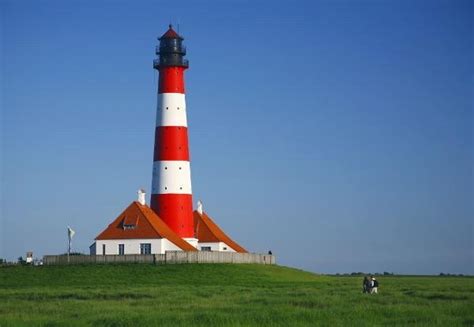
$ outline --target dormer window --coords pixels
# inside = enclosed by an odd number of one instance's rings
[[[125,230],[131,230],[136,228],[138,224],[139,217],[137,216],[125,216],[122,222],[122,228]]]

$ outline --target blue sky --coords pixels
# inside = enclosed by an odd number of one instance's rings
[[[254,252],[273,250],[279,263],[318,272],[387,271],[422,274],[445,272],[474,274],[473,241],[473,33],[474,7],[471,1],[298,1],[276,2],[246,1],[197,1],[193,2],[143,1],[1,1],[1,182],[0,257],[14,259],[31,249],[38,256],[66,251],[66,225],[76,230],[73,248],[86,253],[94,237],[134,199],[139,186],[149,190],[151,181],[157,78],[152,66],[157,39],[171,22],[178,25],[187,45],[190,68],[186,73],[187,98],[194,200],[202,199],[206,211],[239,243]]]

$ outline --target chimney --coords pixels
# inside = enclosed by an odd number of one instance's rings
[[[138,202],[142,205],[146,205],[146,202],[145,197],[146,193],[144,189],[139,189],[137,193],[138,195]]]
[[[201,216],[203,213],[203,205],[201,201],[198,201],[197,204],[197,211]]]

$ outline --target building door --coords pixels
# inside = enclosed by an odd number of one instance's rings
[[[102,246],[102,254],[105,255],[106,253],[106,246],[104,243]]]
[[[125,254],[124,251],[124,244],[119,244],[118,247],[118,253],[119,255],[123,255]]]

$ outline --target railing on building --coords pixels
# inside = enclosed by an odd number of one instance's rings
[[[158,70],[159,66],[176,66],[189,68],[189,61],[186,59],[179,57],[176,58],[175,58],[165,59],[167,58],[155,59],[153,61],[153,68]]]

